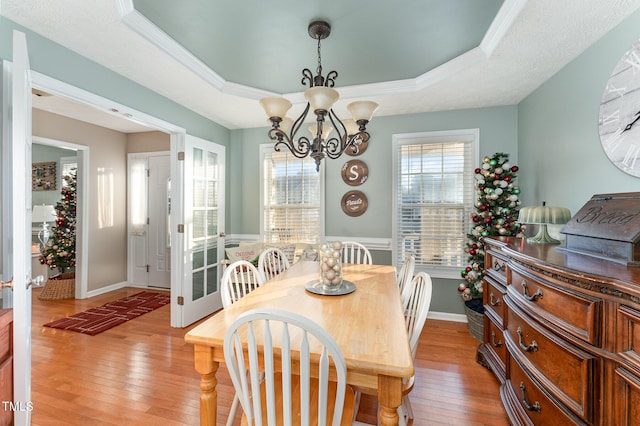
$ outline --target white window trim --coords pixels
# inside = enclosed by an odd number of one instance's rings
[[[264,165],[266,153],[274,150],[274,144],[272,143],[260,145],[260,163],[259,174],[260,178],[259,201],[260,206],[259,210],[260,222],[260,240],[265,241],[264,224],[264,186],[263,182],[264,176]],[[324,162],[321,162],[320,169],[318,172],[320,175],[320,213],[319,242],[325,241],[325,181]]]
[[[479,128],[473,129],[467,129],[397,134],[392,135],[392,194],[393,198],[392,221],[392,263],[395,263],[399,256],[398,249],[398,208],[398,160],[400,146],[414,144],[447,142],[453,140],[473,143],[472,152],[473,157],[472,164],[478,164],[479,158]],[[461,278],[460,273],[460,267],[437,267],[425,268],[417,265],[417,269],[423,270],[435,278],[439,278],[456,279]]]

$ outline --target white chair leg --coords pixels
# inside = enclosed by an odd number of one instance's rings
[[[355,393],[354,410],[353,419],[354,424],[356,424],[356,418],[359,410],[359,406],[361,398],[361,392],[357,391]]]
[[[407,426],[409,420],[414,418],[412,409],[408,395],[403,396],[401,405],[399,406],[397,410],[399,418],[399,426]]]
[[[226,426],[230,426],[232,425],[235,418],[236,413],[239,402],[239,398],[237,394],[238,393],[234,394],[234,398],[231,406],[228,418],[226,424]]]

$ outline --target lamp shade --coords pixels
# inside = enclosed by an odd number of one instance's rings
[[[55,210],[53,205],[46,205],[37,205],[33,206],[32,215],[32,222],[36,223],[53,221],[56,216]]]
[[[304,94],[305,98],[311,106],[311,109],[315,111],[320,110],[330,110],[335,102],[339,99],[339,94],[337,90],[328,87],[320,86],[316,86],[305,90]]]
[[[370,121],[374,113],[378,109],[378,104],[372,101],[355,101],[347,105],[347,109],[352,113],[353,118],[356,122],[360,120]]]
[[[269,118],[274,117],[284,118],[287,112],[292,106],[291,102],[284,98],[280,97],[267,97],[260,100],[260,104],[264,109],[266,113]]]
[[[331,126],[326,126],[325,124],[322,129],[322,134],[321,139],[326,140],[333,129]],[[309,126],[309,130],[313,138],[315,139],[317,135],[317,124],[314,124]]]
[[[346,129],[347,135],[351,136],[359,132],[359,127],[355,122],[353,119],[344,119],[343,123]]]

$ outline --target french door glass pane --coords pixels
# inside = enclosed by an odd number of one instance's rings
[[[194,247],[192,267],[193,281],[193,300],[197,299],[218,291],[219,285],[217,278],[218,272],[217,256],[218,232],[218,175],[219,171],[217,154],[194,148],[193,153],[193,177],[192,236]]]

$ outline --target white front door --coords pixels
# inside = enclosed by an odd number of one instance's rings
[[[31,287],[26,284],[30,282],[31,234],[30,224],[31,220],[31,88],[28,54],[25,33],[13,31],[13,63],[11,67],[5,63],[3,69],[4,74],[11,79],[11,85],[6,85],[3,90],[10,90],[11,98],[2,106],[12,111],[10,126],[10,141],[2,141],[11,148],[11,162],[2,166],[9,168],[9,180],[3,182],[4,189],[11,194],[3,195],[3,204],[8,201],[12,207],[9,211],[5,210],[10,216],[4,223],[3,233],[10,243],[7,253],[4,273],[13,277],[13,332],[14,364],[13,379],[14,393],[13,406],[8,406],[14,413],[14,421],[16,425],[29,425],[32,411],[31,394]]]
[[[170,241],[168,232],[170,181],[170,164],[168,155],[153,156],[148,157],[148,233],[148,265],[149,269],[148,282],[149,286],[169,289],[171,285],[170,268]]]
[[[224,257],[224,228],[225,210],[224,206],[225,194],[225,147],[186,134],[184,154],[183,195],[184,242],[182,290],[183,300],[183,311],[182,326],[188,325],[222,308],[220,293],[221,261]]]

